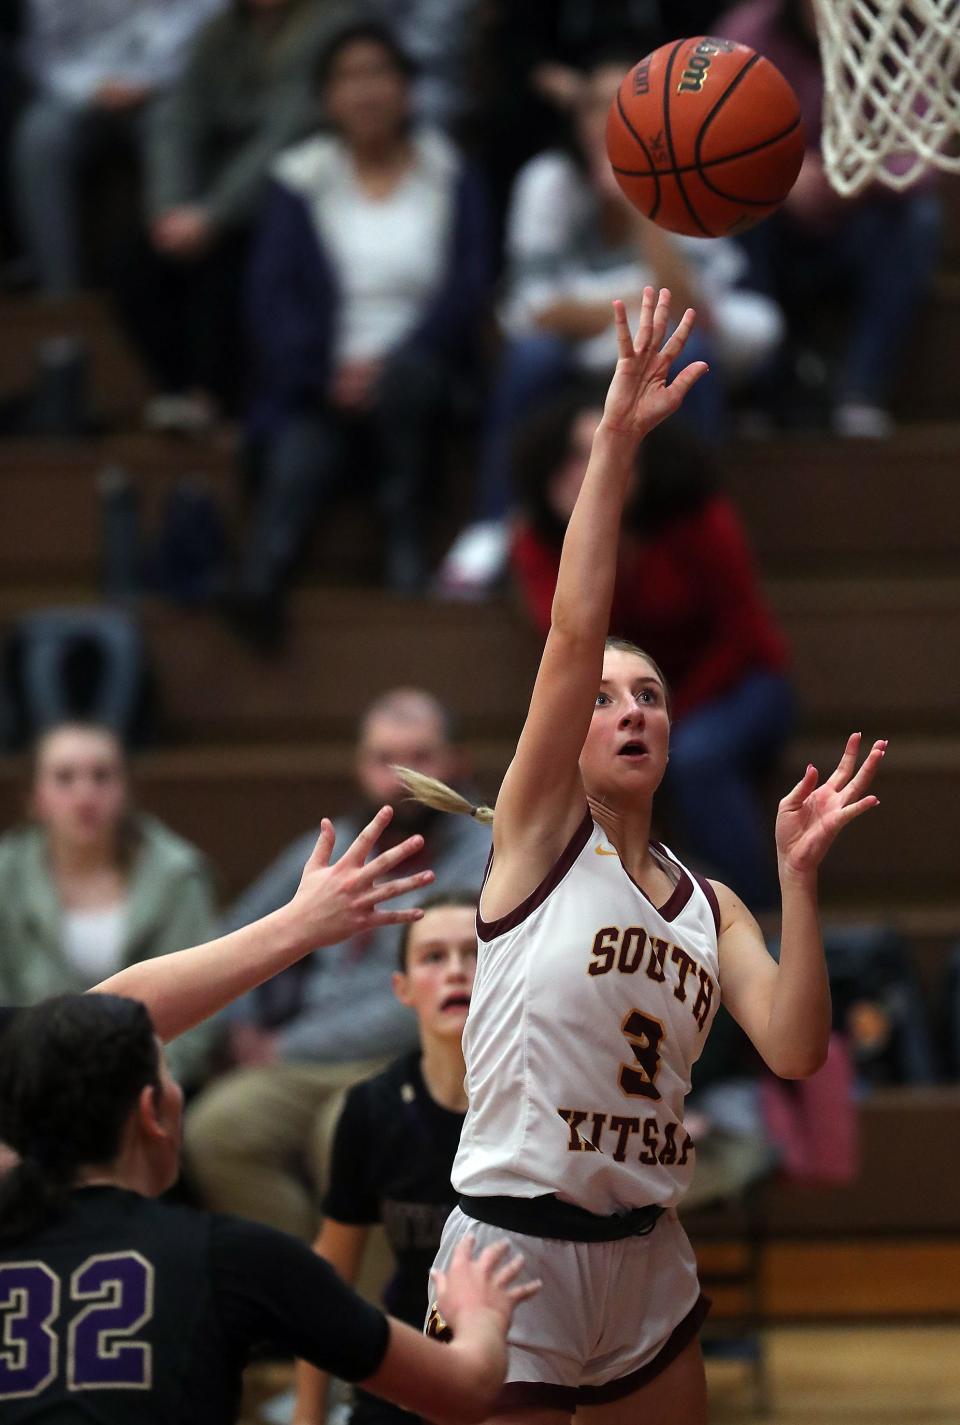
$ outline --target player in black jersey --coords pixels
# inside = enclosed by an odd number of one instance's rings
[[[483,1418],[504,1375],[504,1336],[515,1304],[535,1292],[537,1284],[514,1285],[520,1259],[504,1264],[500,1247],[472,1259],[467,1249],[438,1285],[457,1339],[444,1347],[362,1301],[310,1250],[291,1237],[260,1225],[154,1201],[177,1178],[183,1093],[170,1077],[147,1011],[136,1001],[103,994],[62,996],[21,1012],[0,1046],[0,1132],[21,1159],[0,1183],[0,1411],[5,1425],[91,1420],[105,1424],[226,1425],[237,1417],[242,1368],[257,1345],[274,1345],[437,1420],[472,1422]]]
[[[423,920],[407,928],[401,942],[394,991],[417,1015],[420,1044],[377,1075],[350,1089],[334,1137],[328,1190],[323,1202],[324,1223],[315,1248],[350,1285],[357,1280],[371,1225],[381,1221],[397,1266],[383,1297],[389,1311],[412,1326],[422,1327],[426,1311],[430,1271],[447,1217],[457,1200],[449,1179],[466,1109],[461,1041],[476,967],[476,892],[447,892],[422,903]],[[328,1375],[301,1363],[293,1425],[325,1425]],[[350,1425],[415,1425],[414,1417],[360,1389],[356,1391]]]

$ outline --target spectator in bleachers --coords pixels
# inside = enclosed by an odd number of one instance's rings
[[[694,388],[681,413],[685,422],[707,438],[717,438],[724,428],[725,388],[749,377],[778,346],[783,322],[774,301],[741,285],[748,267],[743,253],[731,239],[703,240],[673,236],[644,219],[621,194],[606,156],[605,125],[610,103],[631,62],[629,51],[597,60],[581,79],[570,73],[574,123],[572,147],[551,149],[530,160],[517,176],[508,216],[506,298],[501,315],[507,341],[495,379],[480,464],[476,522],[463,531],[441,567],[438,586],[452,595],[478,595],[503,573],[508,553],[509,441],[517,423],[575,373],[606,373],[617,357],[612,298],[624,297],[629,312],[637,309],[645,284],[670,287],[677,312],[693,305],[699,314],[695,349],[686,355],[709,360],[712,372]]]
[[[418,120],[454,132],[473,101],[468,78],[468,59],[476,13],[481,9],[480,0],[367,0],[368,7],[393,30],[399,42],[416,66],[413,88],[413,108]]]
[[[431,459],[456,374],[470,366],[487,295],[489,256],[483,196],[476,177],[441,132],[411,127],[411,63],[388,29],[374,22],[359,22],[338,32],[322,55],[316,78],[330,129],[289,150],[276,164],[250,273],[250,327],[257,367],[252,432],[258,489],[234,598],[238,627],[274,632],[279,622],[281,591],[304,537],[344,483],[363,479],[376,489],[387,532],[386,583],[394,589],[416,590],[424,574],[423,538],[429,485],[440,483]]]
[[[395,998],[390,984],[398,946],[391,928],[353,938],[304,964],[305,973],[286,972],[239,1006],[232,1033],[233,1058],[244,1067],[220,1079],[198,1099],[188,1117],[186,1140],[194,1179],[209,1206],[265,1221],[308,1239],[313,1235],[325,1179],[329,1140],[343,1090],[417,1044],[416,1020]],[[460,757],[452,742],[449,714],[429,693],[400,688],[380,697],[361,722],[356,763],[360,807],[355,817],[338,818],[336,856],[368,818],[369,807],[391,803],[396,810],[383,847],[419,831],[425,842],[421,856],[406,864],[406,874],[428,866],[436,872],[433,886],[395,902],[398,909],[453,887],[480,887],[490,844],[490,829],[468,820],[432,813],[410,799],[392,770],[394,764],[409,766],[433,777],[457,779]],[[272,911],[287,901],[317,834],[312,829],[288,848],[236,903],[225,926],[231,930]]]
[[[211,875],[202,853],[155,819],[132,808],[123,749],[113,731],[95,724],[63,723],[44,733],[35,744],[29,799],[30,824],[0,836],[0,1003],[30,1004],[49,995],[84,991],[128,964],[212,940],[216,913]],[[189,1032],[170,1047],[170,1057],[185,1085],[197,1087],[205,1075],[215,1027],[208,1023]]]
[[[774,62],[797,91],[806,131],[807,149],[800,176],[780,212],[745,235],[758,278],[787,308],[791,334],[799,345],[816,350],[818,337],[811,330],[811,312],[824,314],[826,302],[845,311],[847,323],[838,378],[828,384],[836,394],[832,412],[833,427],[839,435],[881,438],[893,428],[887,404],[908,350],[906,335],[920,303],[929,291],[939,249],[941,210],[933,169],[904,193],[874,183],[855,199],[843,199],[829,186],[820,149],[823,84],[813,0],[746,0],[719,18],[714,32],[752,47]]]
[[[109,151],[122,147],[140,147],[157,97],[175,80],[194,32],[226,0],[34,0],[26,0],[23,17],[22,68],[32,92],[14,127],[11,149],[12,186],[24,245],[42,292],[61,297],[83,286],[84,274],[79,236],[79,199],[81,171]]]
[[[611,616],[611,632],[638,642],[658,660],[671,687],[670,757],[664,785],[678,840],[757,911],[777,904],[778,886],[757,782],[773,766],[793,723],[793,695],[787,673],[786,643],[759,588],[745,532],[731,501],[718,491],[707,453],[693,438],[672,426],[655,429],[644,442],[634,492],[625,516]],[[564,532],[583,480],[603,402],[590,393],[575,389],[532,418],[522,430],[515,449],[515,468],[526,489],[525,510],[513,534],[512,565],[527,609],[540,632],[547,633]]]
[[[196,36],[179,79],[151,115],[146,177],[147,229],[123,259],[117,285],[121,311],[158,387],[159,395],[148,407],[148,422],[160,428],[195,429],[211,422],[220,406],[233,407],[239,398],[243,375],[240,311],[242,283],[251,230],[265,189],[270,163],[280,150],[308,128],[312,117],[311,72],[328,28],[344,11],[331,0],[234,0]]]

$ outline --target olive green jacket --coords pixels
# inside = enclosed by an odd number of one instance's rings
[[[39,827],[25,827],[0,836],[0,1004],[25,1006],[53,994],[85,991],[90,988],[64,956],[61,925],[62,912],[47,861],[44,834]],[[138,815],[135,820],[136,847],[130,869],[125,936],[121,967],[209,940],[217,934],[212,877],[200,851],[151,817]],[[170,1047],[171,1070],[186,1083],[194,1083],[203,1076],[215,1030],[207,1023],[189,1032]]]

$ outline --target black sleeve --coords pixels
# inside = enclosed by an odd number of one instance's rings
[[[389,1341],[389,1324],[383,1312],[362,1299],[342,1281],[333,1268],[298,1239],[265,1226],[218,1214],[212,1224],[211,1248],[213,1287],[222,1326],[231,1341],[248,1350],[264,1346],[277,1347],[349,1382],[363,1381],[380,1369]]]
[[[337,1124],[332,1148],[328,1188],[322,1204],[323,1215],[349,1225],[368,1225],[380,1221],[380,1202],[370,1167],[371,1132],[365,1084],[358,1084],[348,1093]]]
[[[15,1007],[0,1006],[0,1038],[12,1023],[16,1015],[17,1011]]]

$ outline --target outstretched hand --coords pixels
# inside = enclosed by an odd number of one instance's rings
[[[491,1312],[497,1319],[500,1328],[505,1335],[510,1324],[516,1305],[538,1293],[542,1284],[539,1279],[516,1283],[517,1278],[524,1267],[524,1258],[518,1254],[509,1256],[510,1244],[504,1239],[488,1245],[474,1257],[474,1237],[468,1234],[456,1246],[446,1272],[433,1269],[430,1274],[432,1291],[439,1312],[445,1324],[455,1336],[459,1325],[481,1311]]]
[[[831,776],[819,787],[817,769],[810,764],[801,780],[780,803],[776,823],[776,845],[781,868],[791,874],[807,874],[816,870],[839,832],[852,821],[879,804],[877,796],[866,794],[887,749],[887,740],[876,740],[858,771],[856,767],[862,734],[854,732],[848,739],[843,755]]]
[[[387,805],[380,810],[333,866],[329,865],[336,838],[331,820],[324,818],[316,845],[289,908],[297,917],[304,941],[316,947],[338,943],[357,933],[388,925],[409,923],[423,917],[420,909],[378,910],[378,905],[430,884],[435,876],[430,869],[390,881],[382,879],[423,847],[423,836],[414,835],[367,862],[367,858],[393,817],[393,809]]]
[[[636,338],[632,338],[623,301],[614,301],[615,322],[618,345],[618,361],[605,401],[603,424],[607,429],[639,439],[678,409],[688,392],[708,369],[706,362],[696,361],[686,366],[667,384],[670,369],[682,351],[695,321],[694,309],[687,309],[670,338],[664,341],[669,321],[670,291],[664,288],[656,295],[653,287],[644,287]]]

